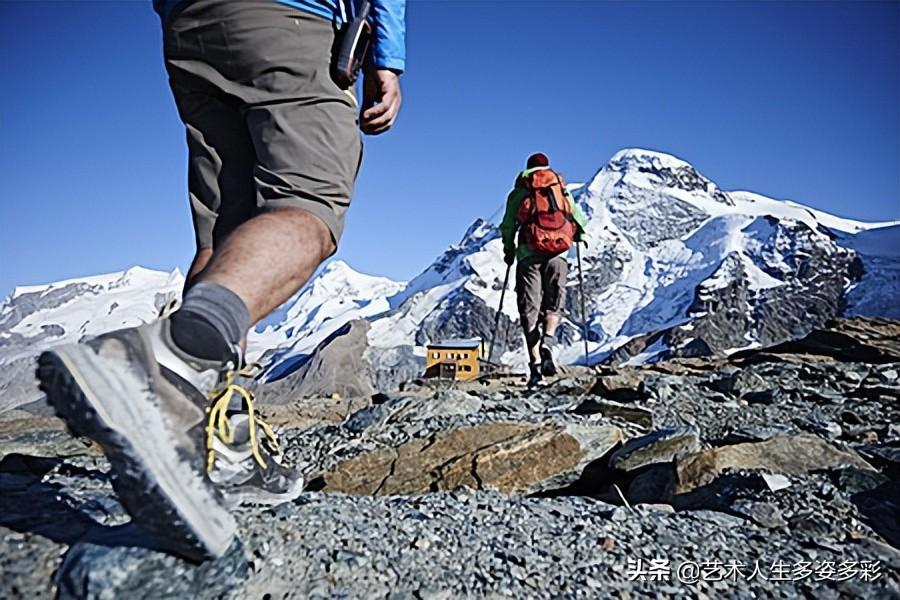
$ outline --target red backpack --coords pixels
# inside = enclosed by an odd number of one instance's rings
[[[528,194],[522,201],[517,213],[517,219],[521,227],[521,232],[528,247],[533,251],[550,254],[558,254],[569,250],[574,243],[577,232],[577,227],[562,177],[549,168],[539,169],[521,180]]]

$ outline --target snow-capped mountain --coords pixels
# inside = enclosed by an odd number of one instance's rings
[[[620,151],[576,196],[590,218],[588,232],[593,242],[586,255],[591,361],[603,359],[640,362],[681,355],[703,354],[766,344],[807,333],[812,328],[848,309],[847,303],[867,292],[885,300],[896,296],[899,286],[887,287],[877,274],[867,273],[861,257],[852,247],[858,238],[883,229],[885,242],[899,239],[897,223],[870,224],[839,218],[790,202],[775,200],[748,192],[722,190],[686,162],[659,152],[632,149]],[[857,302],[848,308],[873,316],[900,317],[888,299],[874,314]],[[896,266],[900,244],[882,244],[878,252]],[[575,361],[578,348],[570,348],[564,357]],[[859,288],[855,297],[847,298],[850,287]]]
[[[45,349],[60,344],[73,342],[108,331],[137,325],[155,319],[163,306],[180,295],[184,277],[178,269],[169,273],[134,267],[123,272],[66,280],[46,285],[16,287],[0,307],[0,409],[27,403],[41,397],[33,377],[35,356]]]
[[[639,149],[621,150],[584,185],[569,186],[588,219],[588,245],[582,252],[590,361],[654,361],[669,357],[699,355],[773,343],[803,335],[826,320],[841,314],[900,318],[900,222],[866,223],[841,218],[788,201],[776,200],[747,191],[724,191],[686,162],[663,153]],[[249,336],[249,356],[267,363],[270,380],[290,373],[319,345],[351,319],[369,320],[367,358],[378,371],[408,374],[423,343],[451,337],[491,337],[506,272],[497,223],[477,219],[463,236],[409,283],[358,273],[339,260],[328,264],[282,308],[258,325]],[[177,295],[183,281],[181,273],[159,273],[136,268],[123,273],[16,289],[0,308],[0,364],[18,363],[45,347],[152,318],[165,301]],[[584,360],[577,269],[571,259],[565,319],[560,330],[559,361],[570,364]],[[520,368],[525,362],[512,281],[503,303],[494,359]]]
[[[278,310],[258,324],[248,337],[248,357],[270,366],[268,375],[272,378],[279,377],[351,319],[371,319],[390,310],[390,300],[405,289],[406,284],[386,278],[366,275],[354,271],[344,261],[336,260],[329,263],[324,269]]]
[[[135,326],[155,318],[164,304],[180,295],[184,277],[178,269],[168,273],[134,267],[123,272],[61,281],[47,285],[16,287],[0,308],[0,350],[4,363],[33,354],[36,348],[43,348],[48,341],[53,344],[75,342],[85,337],[124,327]]]

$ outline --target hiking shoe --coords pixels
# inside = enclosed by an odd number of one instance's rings
[[[229,506],[245,503],[273,506],[294,500],[302,493],[305,481],[299,473],[283,464],[280,449],[272,431],[257,415],[252,425],[249,412],[240,412],[227,417],[235,439],[230,443],[225,443],[218,434],[212,440],[213,467],[209,472],[210,477],[224,495]],[[265,437],[261,442],[254,440],[251,434],[253,425],[263,430]]]
[[[204,395],[197,395],[192,384],[161,365],[163,375],[186,395],[192,397],[196,405],[205,411],[209,418],[197,426],[192,438],[202,442],[200,451],[206,456],[207,474],[223,495],[227,506],[232,507],[245,502],[272,506],[293,500],[303,492],[304,480],[299,473],[283,465],[281,450],[275,433],[256,411],[253,392],[235,382],[237,377],[253,377],[255,364],[226,374]]]
[[[84,343],[67,345],[40,354],[37,373],[41,387],[58,414],[75,434],[89,437],[101,446],[112,467],[114,488],[119,499],[138,524],[156,537],[167,548],[194,561],[223,556],[235,536],[236,524],[226,508],[223,497],[206,475],[206,457],[197,443],[196,429],[204,420],[202,388],[217,378],[222,365],[204,364],[182,356],[168,335],[168,319],[148,325],[107,333]]]
[[[540,369],[541,374],[545,376],[556,376],[558,371],[553,359],[552,352],[550,347],[542,344],[540,348],[540,354],[541,358]]]
[[[527,388],[530,389],[541,386],[543,381],[543,377],[540,368],[536,365],[530,365],[530,376],[526,385]]]

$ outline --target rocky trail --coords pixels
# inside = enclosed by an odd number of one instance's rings
[[[0,597],[173,597],[232,598],[345,597],[435,598],[476,597],[682,597],[687,598],[810,597],[900,598],[900,322],[875,319],[837,320],[797,341],[722,357],[682,358],[651,365],[567,368],[546,387],[526,392],[521,376],[496,374],[468,384],[412,380],[393,393],[351,398],[310,399],[267,405],[265,385],[256,390],[265,414],[278,429],[289,462],[303,469],[309,484],[299,500],[270,509],[245,505],[236,510],[241,536],[224,558],[198,566],[160,551],[130,520],[113,495],[106,461],[94,445],[71,437],[59,420],[37,409],[0,412]]]

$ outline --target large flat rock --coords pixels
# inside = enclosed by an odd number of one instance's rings
[[[324,490],[362,495],[403,495],[455,489],[465,486],[476,489],[493,489],[506,493],[527,493],[550,487],[567,485],[576,479],[586,464],[604,455],[622,440],[622,432],[616,426],[567,426],[501,422],[484,424],[441,432],[427,439],[414,439],[395,448],[382,448],[343,462],[323,475]]]
[[[5,412],[0,420],[0,459],[11,454],[19,454],[40,457],[62,457],[80,454],[99,454],[99,447],[86,438],[75,438],[70,435],[63,421],[54,417],[38,416],[17,410]]]

